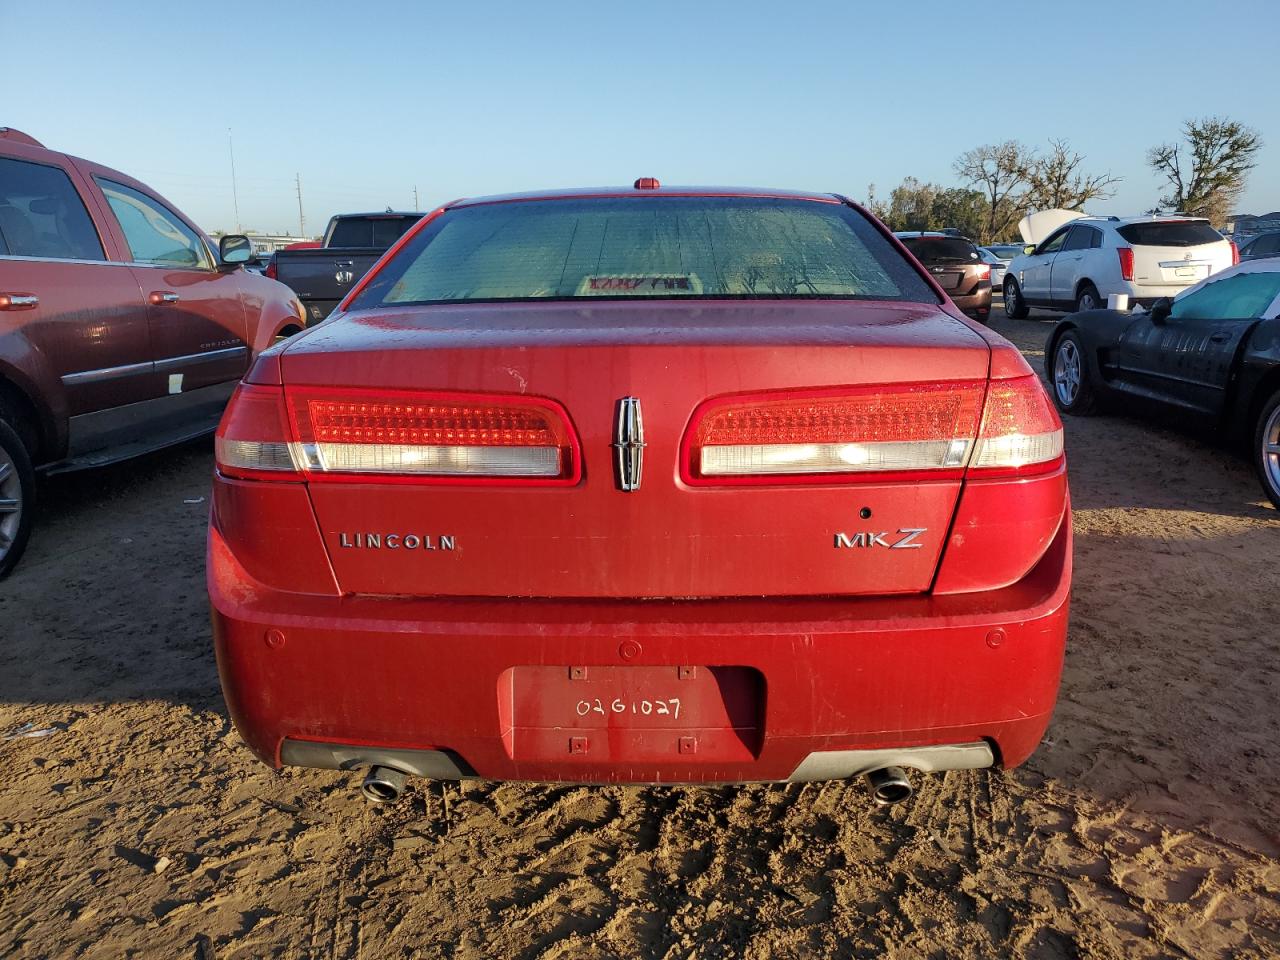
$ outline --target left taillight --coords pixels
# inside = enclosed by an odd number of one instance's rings
[[[287,405],[294,444],[293,453],[308,480],[370,478],[430,482],[513,482],[566,485],[576,483],[582,474],[578,441],[563,407],[550,399],[520,396],[373,390],[289,388]]]
[[[226,409],[215,436],[215,460],[218,471],[225,476],[247,479],[299,480],[298,469],[292,454],[283,389],[278,386],[262,386],[242,383],[237,389]]]
[[[968,473],[973,476],[1019,476],[1056,469],[1063,458],[1063,430],[1061,422],[1040,381],[1035,375],[992,381],[987,392],[981,426]]]
[[[268,278],[274,280],[278,279],[278,270],[276,257],[274,255],[269,259],[263,274]]]

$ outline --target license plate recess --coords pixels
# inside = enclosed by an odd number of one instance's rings
[[[758,753],[764,704],[763,676],[751,667],[686,665],[654,666],[519,666],[506,671],[500,695],[506,694],[506,742],[514,759],[533,760],[573,757],[588,762],[710,762],[752,759]]]

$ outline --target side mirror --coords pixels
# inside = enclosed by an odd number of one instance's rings
[[[225,235],[219,241],[219,258],[222,263],[228,265],[239,265],[247,263],[255,259],[253,248],[249,237],[242,235]]]
[[[1023,255],[1030,255],[1034,253],[1036,249],[1036,244],[1026,244],[1023,248]]]
[[[1163,325],[1170,316],[1172,308],[1172,302],[1169,298],[1165,297],[1154,302],[1149,310],[1148,315],[1152,323],[1156,325]]]

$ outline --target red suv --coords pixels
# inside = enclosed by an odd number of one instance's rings
[[[145,185],[109,168],[43,148],[31,136],[0,127],[0,577],[15,567],[30,533],[34,507],[34,467],[47,473],[91,467],[144,453],[212,431],[229,396],[254,355],[279,337],[301,329],[300,306],[287,287],[240,268],[252,255],[247,237],[224,237],[219,251],[195,225]]]
[[[1061,424],[1040,382],[1014,346],[962,314],[918,261],[865,210],[833,194],[658,187],[643,179],[635,187],[459,201],[424,218],[380,261],[326,322],[264,353],[251,368],[219,426],[207,569],[217,653],[227,704],[242,735],[265,763],[369,769],[365,792],[377,800],[397,796],[405,775],[596,782],[793,781],[869,775],[877,798],[893,802],[910,794],[906,772],[1019,765],[1038,745],[1056,699],[1067,624],[1071,530]]]

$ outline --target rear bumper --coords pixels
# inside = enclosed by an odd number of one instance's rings
[[[975,314],[987,314],[990,310],[992,298],[992,287],[988,284],[983,284],[975,291],[968,294],[952,295],[951,298],[957,307],[964,312]]]
[[[980,593],[849,600],[584,601],[452,600],[305,595],[267,587],[246,573],[214,524],[210,530],[208,576],[217,659],[225,697],[235,724],[252,750],[266,763],[350,767],[374,764],[385,751],[426,751],[452,759],[453,768],[419,757],[430,775],[549,781],[616,782],[779,781],[850,775],[887,756],[922,770],[962,755],[971,767],[977,754],[950,751],[952,747],[986,742],[995,762],[1014,767],[1032,754],[1048,723],[1058,688],[1066,632],[1071,564],[1070,514],[1032,572],[1010,586]],[[583,687],[583,700],[564,684],[572,667],[590,680],[641,674],[626,667],[671,670],[670,685],[642,697],[683,697],[675,671],[688,664],[702,670],[701,700],[730,701],[731,693],[748,705],[725,722],[689,727],[666,721],[611,717],[609,686]],[[753,678],[747,691],[741,684],[706,696],[707,676]],[[949,747],[909,759],[904,748]],[[684,709],[705,714],[713,705],[693,699]],[[621,709],[637,711],[634,688]],[[604,713],[589,709],[597,695],[604,701]]]

